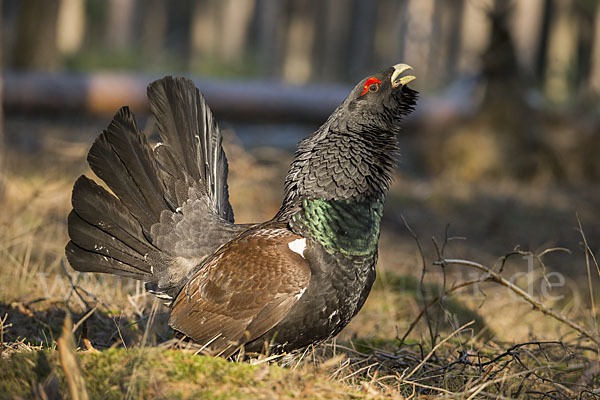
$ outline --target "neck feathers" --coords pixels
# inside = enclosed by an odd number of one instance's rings
[[[395,132],[366,132],[354,133],[346,123],[342,127],[335,121],[330,120],[316,132],[301,142],[286,179],[285,188],[285,196],[282,211],[297,207],[305,199],[340,200],[354,199],[361,200],[384,196],[389,187],[397,149]]]
[[[383,195],[378,197],[362,200],[303,200],[300,212],[293,215],[290,220],[292,230],[320,244],[327,253],[331,254],[340,253],[346,256],[369,256],[377,252],[377,247],[380,231],[380,223],[383,212]]]

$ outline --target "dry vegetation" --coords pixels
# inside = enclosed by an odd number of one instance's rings
[[[507,182],[475,185],[398,176],[388,202],[382,236],[378,279],[366,306],[337,339],[295,355],[248,357],[229,362],[196,354],[200,349],[176,337],[166,326],[165,309],[133,281],[106,276],[76,274],[64,263],[63,248],[67,240],[66,225],[72,181],[87,170],[83,159],[96,129],[92,124],[49,128],[14,119],[7,124],[10,147],[5,195],[0,206],[0,398],[65,398],[67,394],[93,398],[276,398],[381,398],[536,398],[543,399],[600,398],[600,379],[598,291],[600,276],[596,257],[600,234],[598,226],[600,195],[594,188],[532,187]],[[270,218],[279,206],[281,184],[291,155],[274,149],[242,150],[231,137],[227,149],[231,165],[230,188],[238,222]],[[17,137],[35,129],[40,133],[33,141]],[[66,315],[72,316],[74,326],[61,333]],[[514,292],[522,288],[537,304]]]

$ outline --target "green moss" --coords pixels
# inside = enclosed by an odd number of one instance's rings
[[[14,354],[9,358],[0,358],[0,398],[9,398],[20,397],[33,394],[34,386],[37,382],[43,382],[52,372],[52,366],[55,362],[55,355],[48,351],[40,351],[36,352],[27,352]]]
[[[97,353],[79,353],[86,383],[90,398],[120,399],[129,394],[132,398],[222,399],[258,397],[265,398],[305,398],[304,387],[310,384],[317,398],[356,397],[357,393],[328,379],[303,371],[293,371],[273,365],[255,365],[232,362],[223,359],[197,355],[191,353],[157,348],[112,349]],[[67,386],[56,352],[47,351],[17,353],[0,360],[0,398],[35,397],[35,390],[51,377],[56,376],[60,396],[67,397]]]

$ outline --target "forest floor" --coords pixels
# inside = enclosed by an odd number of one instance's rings
[[[84,161],[88,148],[105,121],[64,122],[14,117],[6,120],[7,160],[3,197],[0,201],[0,398],[64,398],[70,390],[87,391],[91,398],[402,398],[600,398],[599,315],[600,270],[596,263],[600,245],[600,187],[559,184],[533,185],[508,181],[469,183],[402,173],[402,161],[386,204],[381,238],[377,280],[365,307],[336,339],[303,352],[282,357],[265,355],[229,361],[198,354],[194,345],[178,340],[166,324],[166,309],[134,281],[107,276],[75,273],[63,258],[72,184],[81,173],[93,176]],[[268,147],[245,148],[232,132],[225,132],[230,169],[229,188],[237,223],[271,219],[280,205],[284,178],[292,155],[289,151]],[[71,348],[64,326],[74,333],[76,351]],[[540,311],[541,306],[553,309],[557,318]],[[526,296],[539,300],[536,306],[524,300]],[[64,325],[67,314],[75,326]]]

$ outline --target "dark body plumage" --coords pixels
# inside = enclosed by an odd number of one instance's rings
[[[114,195],[82,175],[75,184],[72,198],[73,210],[69,216],[70,241],[66,248],[67,258],[75,270],[116,274],[143,280],[151,292],[168,301],[171,308],[170,326],[220,354],[230,355],[242,344],[247,351],[261,351],[267,341],[274,351],[289,351],[322,341],[337,334],[361,308],[374,281],[380,220],[396,151],[396,135],[401,117],[411,111],[418,95],[404,84],[415,78],[403,75],[410,67],[400,64],[361,81],[324,124],[313,134],[301,142],[285,182],[285,196],[281,209],[271,221],[258,224],[235,225],[228,198],[226,157],[222,149],[219,130],[201,94],[188,79],[167,77],[152,83],[147,91],[163,142],[152,149],[127,108],[122,108],[91,148],[87,159],[94,173],[109,186]]]

